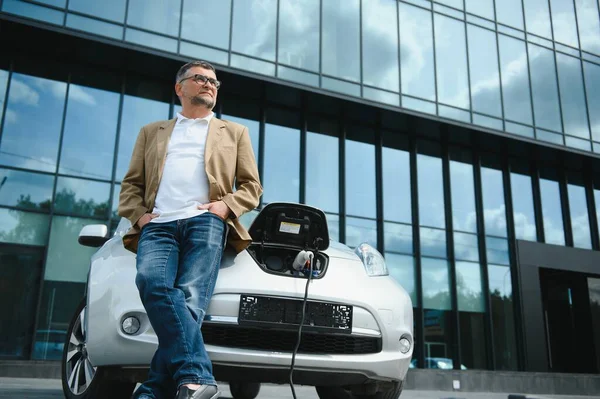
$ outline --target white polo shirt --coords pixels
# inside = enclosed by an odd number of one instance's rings
[[[209,124],[214,114],[212,113],[205,118],[189,119],[178,113],[177,120],[168,145],[165,165],[156,198],[153,213],[160,214],[152,222],[161,223],[194,217],[207,211],[196,209],[198,205],[209,203],[209,183],[205,168],[204,157]]]

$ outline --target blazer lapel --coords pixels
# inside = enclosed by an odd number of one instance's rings
[[[209,125],[206,143],[205,150],[205,165],[207,165],[214,150],[218,144],[221,140],[223,135],[222,131],[225,127],[225,124],[219,118],[213,117]]]
[[[168,144],[175,125],[177,120],[176,118],[166,121],[158,128],[156,145],[157,147],[157,163],[158,170],[157,177],[158,175],[157,188],[160,183],[163,174],[164,166],[166,159]]]

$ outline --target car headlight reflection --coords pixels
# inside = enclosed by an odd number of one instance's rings
[[[411,347],[411,343],[409,339],[408,338],[403,336],[399,341],[400,347],[400,351],[404,354],[408,353]]]
[[[384,276],[389,274],[385,261],[384,257],[374,248],[370,245],[366,243],[363,243],[356,247],[355,252],[359,257],[363,263],[366,271],[369,276]]]

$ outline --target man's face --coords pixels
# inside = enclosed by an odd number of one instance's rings
[[[194,78],[195,75],[202,75],[215,80],[217,79],[214,71],[200,67],[192,67],[187,72],[183,79],[175,85],[176,92],[182,103],[187,100],[194,106],[202,106],[212,110],[216,102],[218,90],[213,84]]]

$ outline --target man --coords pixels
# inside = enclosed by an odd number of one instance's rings
[[[239,253],[252,240],[237,218],[257,206],[262,189],[247,127],[235,123],[217,119],[212,112],[220,85],[213,66],[205,61],[193,61],[182,66],[176,76],[175,90],[183,108],[174,120],[151,123],[142,128],[135,144],[128,172],[122,182],[118,213],[131,221],[132,226],[123,239],[126,248],[137,253],[137,268],[136,283],[142,301],[159,342],[158,348],[152,360],[148,380],[141,385],[133,396],[139,399],[189,399],[213,399],[220,396],[212,371],[212,365],[205,348],[200,328],[213,291],[226,240]]]

